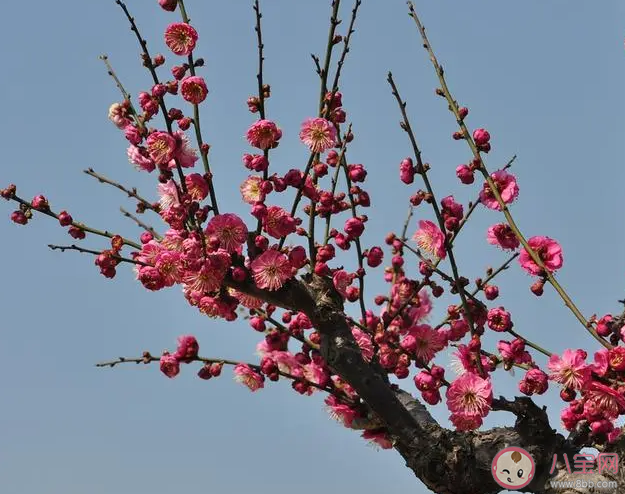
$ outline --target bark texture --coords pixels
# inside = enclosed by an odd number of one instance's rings
[[[564,494],[625,493],[625,477],[619,467],[619,475],[568,473],[562,455],[566,453],[573,469],[573,458],[582,448],[591,444],[583,428],[566,438],[551,427],[545,409],[537,406],[529,397],[517,397],[512,401],[502,398],[493,400],[493,410],[512,413],[515,417],[515,425],[474,432],[457,432],[442,427],[429,413],[424,405],[409,393],[390,383],[387,374],[377,365],[365,361],[352,335],[341,297],[335,290],[330,279],[314,275],[289,282],[278,291],[269,292],[245,283],[227,282],[230,286],[283,308],[305,312],[321,336],[321,351],[331,369],[353,387],[371,410],[388,429],[394,441],[394,446],[404,459],[406,464],[431,491],[438,494],[495,494],[504,490],[495,481],[491,473],[492,462],[498,451],[510,446],[522,447],[532,455],[536,468],[533,481],[521,491],[539,494]],[[620,486],[612,489],[581,487],[584,483],[597,486],[614,480]],[[620,453],[625,452],[625,443],[622,441],[605,450]],[[550,474],[554,453],[559,456],[555,473]],[[552,487],[552,481],[567,482],[573,487]]]

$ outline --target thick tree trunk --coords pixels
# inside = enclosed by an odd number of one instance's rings
[[[501,398],[494,400],[493,409],[512,413],[517,417],[514,426],[471,432],[457,432],[441,427],[422,404],[410,394],[391,384],[381,368],[364,360],[351,332],[344,310],[342,298],[335,291],[331,280],[314,276],[301,281],[291,281],[278,291],[268,292],[247,284],[228,282],[234,288],[286,309],[305,312],[321,336],[321,352],[331,369],[353,387],[375,415],[385,424],[393,439],[395,448],[405,460],[406,464],[427,487],[437,494],[495,494],[503,490],[491,474],[492,461],[499,451],[510,446],[522,447],[533,456],[536,468],[533,482],[520,491],[541,494],[562,494],[625,493],[625,479],[620,468],[618,475],[568,473],[562,454],[567,454],[572,469],[573,458],[587,443],[583,432],[566,438],[551,428],[545,409],[538,407],[530,398],[522,397],[511,401]],[[621,442],[610,450],[617,453],[625,451],[625,445]],[[556,471],[550,475],[554,454],[558,456]],[[607,482],[616,482],[620,487],[606,489]]]

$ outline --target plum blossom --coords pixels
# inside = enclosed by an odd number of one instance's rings
[[[585,363],[586,353],[582,350],[578,350],[566,349],[561,356],[554,354],[549,358],[548,365],[550,379],[561,384],[566,388],[577,390],[581,390],[589,380],[591,375],[591,368]]]
[[[562,247],[554,240],[545,236],[534,236],[528,240],[529,246],[538,256],[548,271],[553,272],[562,267],[563,263]],[[529,273],[533,275],[541,275],[544,271],[532,258],[526,249],[524,248],[520,251],[519,262],[522,268]]]
[[[253,146],[263,150],[270,149],[276,147],[282,135],[281,131],[274,122],[267,120],[258,120],[247,130],[247,141]]]
[[[419,228],[414,235],[413,238],[417,243],[418,247],[426,253],[438,259],[445,259],[446,255],[445,244],[445,235],[434,223],[428,220],[419,220]]]
[[[267,214],[263,219],[263,227],[267,233],[269,235],[277,239],[295,232],[296,228],[296,223],[294,218],[282,208],[278,206],[271,206],[267,208]]]
[[[173,206],[179,204],[179,199],[178,190],[176,184],[173,180],[170,180],[165,183],[158,184],[158,191],[160,198],[160,205],[163,210],[169,209]]]
[[[215,215],[209,222],[206,228],[205,233],[209,238],[214,237],[219,241],[219,246],[223,249],[229,252],[234,252],[239,250],[242,244],[246,243],[248,230],[243,220],[236,215],[231,213]]]
[[[519,247],[520,243],[510,226],[505,223],[499,223],[488,228],[487,235],[487,240],[489,244],[498,246],[504,250],[514,250]]]
[[[150,157],[146,149],[142,147],[138,147],[131,144],[127,150],[127,155],[130,163],[131,163],[139,170],[143,170],[149,172],[155,171],[156,165],[154,160]]]
[[[496,186],[502,200],[506,205],[511,203],[518,197],[519,189],[515,177],[504,170],[499,170],[491,173],[491,178]],[[485,182],[482,189],[479,194],[479,199],[487,208],[500,211],[501,207],[489,185],[488,182]]]
[[[293,268],[289,261],[288,256],[274,249],[270,249],[261,254],[252,261],[250,268],[255,282],[258,287],[262,289],[266,289],[271,291],[278,290],[289,279],[293,276]]]
[[[197,31],[193,27],[186,23],[173,23],[166,27],[165,36],[165,43],[174,54],[182,56],[187,56],[194,50],[198,37]]]
[[[264,376],[252,369],[249,365],[245,364],[237,364],[234,368],[234,379],[238,382],[245,385],[253,392],[264,387]]]
[[[465,373],[452,382],[446,393],[447,405],[452,415],[450,419],[459,430],[468,430],[481,426],[481,419],[490,412],[493,396],[491,383],[489,379],[484,379],[472,373]]]
[[[160,369],[167,377],[172,378],[176,377],[179,373],[180,367],[178,359],[173,355],[168,352],[164,352],[160,359]]]
[[[352,327],[352,333],[362,353],[363,357],[366,361],[370,361],[372,358],[374,353],[372,341],[370,336],[366,333],[357,327]]]
[[[265,194],[262,190],[261,185],[263,181],[261,177],[250,175],[240,186],[240,190],[243,201],[249,204],[254,204],[265,200]]]
[[[309,118],[303,122],[299,136],[301,141],[314,153],[322,153],[336,145],[336,137],[337,135],[335,126],[329,121],[323,118]]]
[[[161,165],[167,164],[171,160],[173,159],[176,148],[176,140],[168,132],[156,131],[149,135],[146,142],[148,151],[150,157],[156,164]]]
[[[188,76],[182,80],[180,89],[184,100],[190,103],[197,105],[204,101],[208,93],[208,90],[204,79],[199,76]]]

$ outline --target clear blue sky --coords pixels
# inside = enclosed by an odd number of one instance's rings
[[[396,453],[370,449],[357,435],[330,420],[319,397],[300,397],[284,382],[253,394],[232,381],[227,371],[221,379],[203,382],[187,367],[175,381],[164,378],[155,366],[96,369],[92,364],[107,358],[173,348],[177,334],[196,333],[204,355],[250,360],[259,337],[242,322],[227,324],[206,319],[188,307],[178,289],[148,294],[125,268],[114,281],[102,279],[89,256],[49,252],[46,243],[72,243],[55,222],[39,217],[26,228],[9,223],[10,206],[3,203],[0,226],[2,271],[0,370],[0,477],[3,491],[12,494],[164,494],[176,491],[279,494],[329,492],[426,492]],[[527,235],[549,235],[561,242],[566,259],[559,278],[587,315],[615,310],[624,294],[625,261],[622,225],[624,66],[623,2],[489,2],[418,2],[419,9],[457,99],[470,108],[469,125],[491,130],[493,149],[487,160],[493,170],[518,153],[514,168],[522,192],[512,210]],[[138,48],[115,2],[30,1],[4,4],[0,42],[5,83],[0,99],[4,117],[0,125],[3,152],[0,186],[13,182],[26,198],[45,192],[55,210],[66,209],[78,220],[135,236],[139,231],[119,214],[118,207],[133,205],[114,189],[99,185],[80,171],[89,166],[155,197],[153,177],[135,172],[126,160],[124,138],[106,119],[107,108],[120,97],[97,55],[106,52],[131,93],[149,88],[148,74],[138,65]],[[452,193],[465,202],[476,195],[477,187],[461,187],[454,176],[455,167],[467,159],[467,147],[450,139],[455,124],[443,101],[434,95],[435,77],[402,1],[364,1],[341,89],[356,136],[348,161],[367,165],[373,205],[365,245],[379,244],[387,231],[400,228],[411,188],[399,185],[398,162],[411,153],[385,78],[390,68],[405,98],[439,197]],[[197,51],[208,61],[202,72],[211,88],[203,119],[223,211],[242,212],[237,187],[246,174],[239,157],[249,149],[242,136],[254,117],[247,112],[245,100],[255,89],[256,56],[251,1],[207,2],[187,0],[189,12],[201,35]],[[273,86],[267,114],[285,130],[272,164],[279,172],[303,164],[307,154],[296,138],[301,120],[315,113],[318,86],[309,54],[324,50],[330,1],[263,1],[267,81]],[[515,266],[500,278],[501,303],[512,311],[517,330],[556,352],[570,346],[596,347],[550,290],[539,300],[528,293],[530,279]],[[496,212],[480,210],[458,243],[461,273],[473,278],[505,257],[484,241],[487,226],[501,219]],[[162,12],[154,1],[128,1],[154,53],[164,51],[161,32],[178,16]],[[369,296],[386,291],[381,268],[368,278]],[[503,374],[496,379],[498,393],[515,391],[516,381]],[[560,405],[554,393],[538,401],[552,405],[553,426],[558,426]],[[511,423],[511,417],[501,413],[490,415],[488,425]],[[449,300],[436,305],[433,321],[439,320]],[[439,404],[434,414],[445,422],[448,411]],[[104,243],[92,236],[85,244],[103,249]],[[344,0],[345,24],[351,3]],[[425,208],[415,220],[431,215]]]

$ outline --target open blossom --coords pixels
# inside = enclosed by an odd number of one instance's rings
[[[504,361],[519,364],[525,364],[533,362],[531,356],[525,349],[525,343],[520,339],[516,339],[511,342],[503,341],[498,341],[497,348]]]
[[[192,199],[196,201],[201,201],[207,197],[209,190],[208,184],[202,175],[195,173],[186,176],[185,179],[187,190]]]
[[[487,235],[487,240],[489,244],[496,245],[505,250],[514,250],[518,247],[520,243],[516,236],[508,224],[504,223],[499,223],[488,228]]]
[[[165,33],[165,43],[175,55],[186,56],[190,54],[195,47],[198,37],[197,31],[193,27],[186,23],[174,23],[167,26]]]
[[[179,199],[177,187],[173,180],[169,180],[169,181],[163,184],[158,184],[158,192],[160,196],[160,204],[162,209],[166,210],[170,208],[174,205],[179,204]]]
[[[495,184],[502,200],[506,205],[511,203],[518,197],[519,189],[515,177],[504,170],[499,170],[491,173],[491,179]],[[501,210],[501,207],[495,197],[493,192],[487,182],[485,182],[482,189],[479,194],[479,199],[487,208],[495,210]]]
[[[236,215],[231,213],[215,215],[208,224],[205,231],[208,237],[215,237],[219,242],[220,247],[229,252],[236,252],[242,244],[246,242],[247,238],[248,230],[243,220]]]
[[[299,136],[301,141],[314,153],[322,153],[336,145],[336,128],[331,122],[323,118],[309,118],[303,122]]]
[[[109,119],[120,129],[124,129],[124,128],[133,122],[128,118],[128,112],[125,106],[119,103],[113,103],[109,108],[108,115]]]
[[[267,213],[263,220],[263,227],[267,234],[275,238],[280,238],[288,235],[296,231],[296,221],[291,215],[279,206],[271,206],[267,209]]]
[[[467,431],[474,430],[478,428],[483,424],[483,420],[481,416],[477,415],[451,414],[449,419],[458,431]]]
[[[214,292],[220,289],[231,262],[231,256],[227,251],[220,249],[215,252],[210,252],[206,254],[206,258],[193,268],[188,270],[183,277],[183,282],[186,288],[192,291],[203,293],[201,294]]]
[[[371,338],[368,334],[356,327],[352,327],[352,334],[361,350],[363,357],[366,361],[370,361],[374,353],[373,346]]]
[[[137,169],[146,171],[151,172],[155,170],[156,166],[155,162],[150,157],[146,149],[142,147],[138,147],[131,144],[127,150],[127,155],[130,163],[132,163]]]
[[[273,148],[277,146],[278,142],[282,136],[282,132],[278,128],[274,122],[267,120],[258,120],[247,130],[247,141],[253,146],[264,150]]]
[[[171,286],[182,281],[184,270],[182,260],[182,255],[178,252],[164,250],[157,255],[155,261],[155,266],[163,277],[163,279],[165,286]]]
[[[336,289],[343,297],[347,298],[347,288],[351,285],[354,278],[354,275],[348,273],[344,270],[341,269],[336,271],[333,276],[333,284]]]
[[[528,243],[531,249],[538,255],[545,267],[549,272],[553,272],[562,267],[563,263],[562,248],[555,240],[545,236],[536,236],[529,239]],[[522,268],[532,275],[539,275],[543,273],[543,269],[535,263],[525,248],[520,251],[519,262]]]
[[[561,357],[555,354],[550,357],[548,363],[548,368],[550,372],[550,379],[561,384],[566,388],[570,388],[576,390],[581,390],[591,377],[591,369],[585,362],[586,355],[584,351],[568,349],[563,352]]]
[[[273,249],[266,251],[254,259],[250,266],[255,283],[260,288],[272,291],[280,289],[286,281],[292,277],[292,267],[287,255]]]
[[[331,417],[340,422],[347,428],[351,428],[353,421],[361,415],[359,411],[342,402],[334,395],[330,395],[324,400],[327,406]]]
[[[240,186],[240,190],[243,201],[249,204],[253,204],[255,203],[264,201],[265,197],[265,194],[262,190],[261,185],[263,181],[261,177],[257,176],[249,176]]]
[[[401,348],[414,354],[416,358],[426,363],[432,360],[436,354],[446,346],[446,342],[442,333],[426,324],[419,324],[408,329],[408,333],[401,342]]]
[[[616,389],[596,381],[592,380],[585,385],[584,394],[587,402],[592,402],[594,408],[598,411],[597,415],[602,418],[613,420],[617,419],[620,414],[625,410],[625,399]]]
[[[234,377],[235,381],[245,385],[253,392],[264,387],[264,376],[253,370],[249,365],[245,364],[239,364],[234,367]]]
[[[414,235],[413,238],[417,243],[418,247],[426,253],[439,259],[445,259],[446,255],[445,244],[445,236],[441,230],[432,222],[428,220],[421,220],[419,223],[419,228]]]
[[[176,140],[168,132],[156,131],[149,135],[146,142],[149,155],[152,160],[157,164],[163,165],[166,164],[173,159],[176,148]]]
[[[186,101],[196,105],[204,101],[208,93],[208,90],[204,79],[199,76],[188,76],[182,80],[180,89],[183,97]]]
[[[372,445],[378,447],[382,449],[390,449],[394,446],[388,436],[384,430],[365,430],[362,434],[363,438],[370,441]]]
[[[473,425],[472,421],[477,424],[477,418],[485,417],[490,411],[493,397],[492,386],[490,380],[482,378],[472,373],[465,373],[452,382],[446,393],[447,405],[453,416],[456,416],[456,428],[461,423],[465,426],[464,419],[469,425]],[[474,428],[480,425],[479,424],[474,427],[463,427],[464,429]]]
[[[198,159],[199,159],[195,149],[192,147],[188,137],[183,131],[179,130],[173,133],[176,144],[173,159],[169,160],[168,167],[170,170],[174,170],[178,164],[183,168],[190,168],[194,166]]]
[[[510,313],[506,311],[502,306],[497,308],[493,308],[488,311],[487,321],[489,328],[494,331],[501,332],[507,331],[512,328],[512,323]]]

